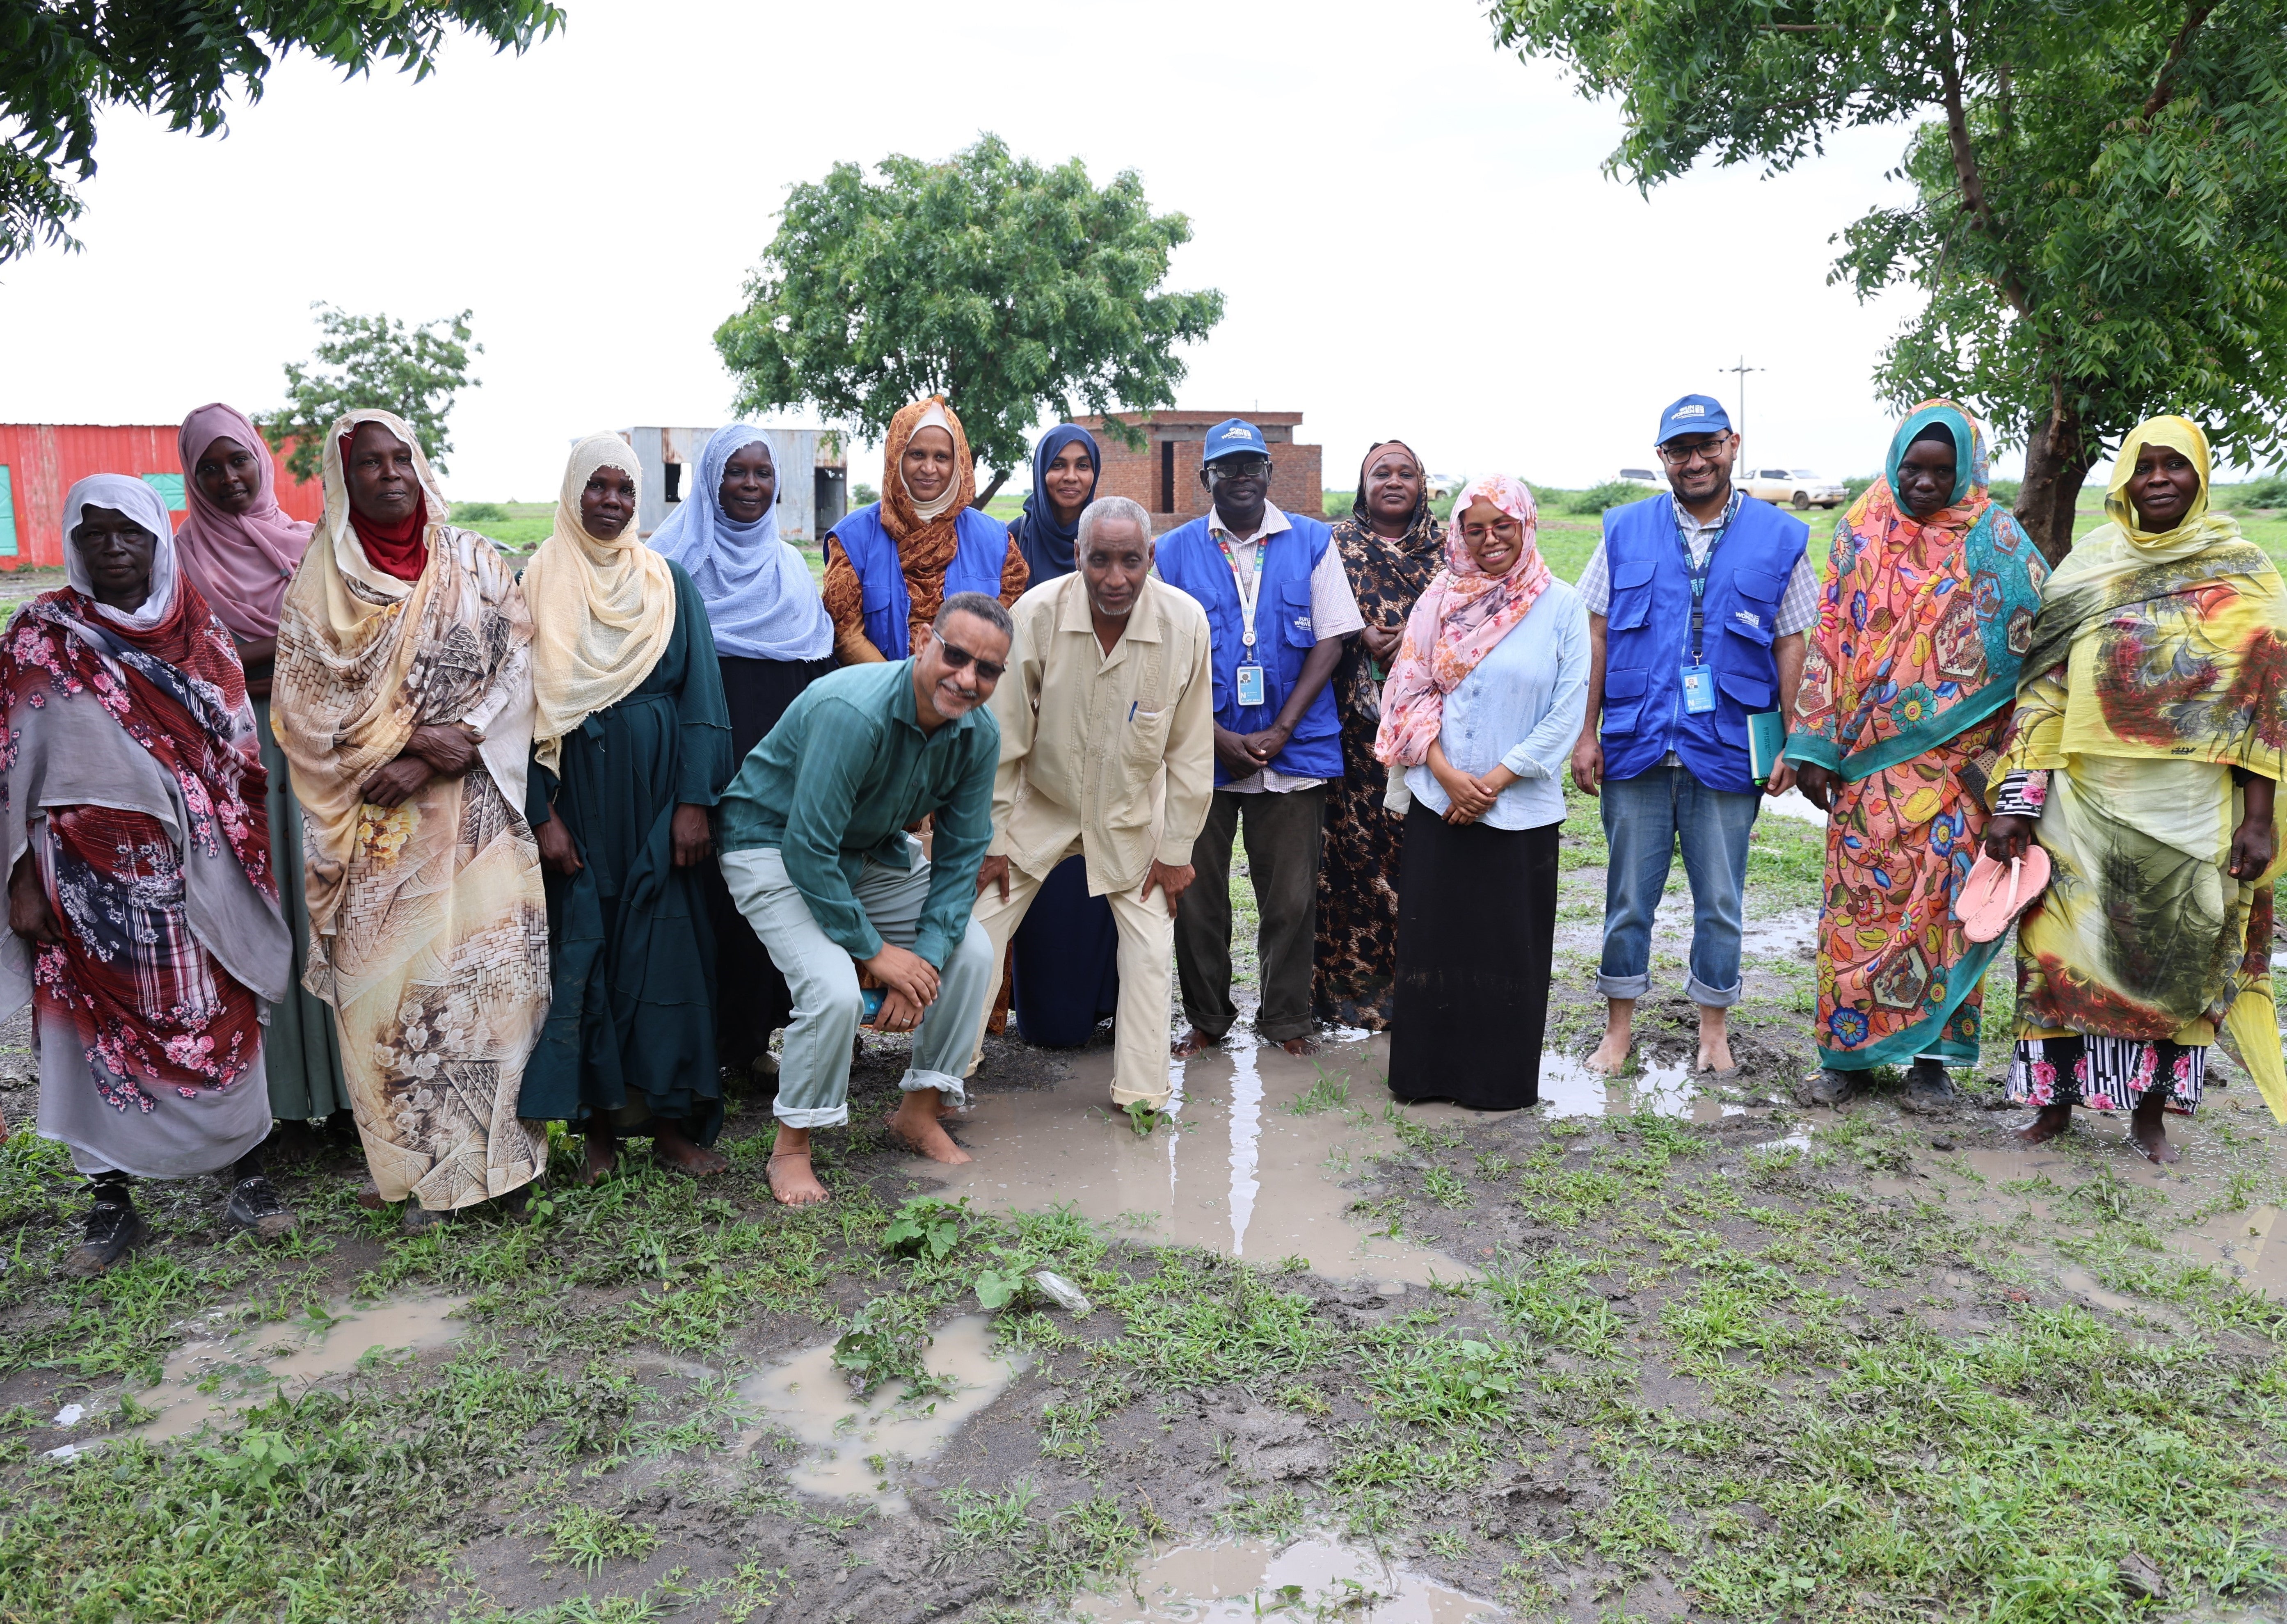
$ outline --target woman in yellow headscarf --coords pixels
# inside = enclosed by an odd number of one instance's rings
[[[2081,541],[2049,580],[2027,654],[1986,852],[2006,863],[2036,839],[2053,862],[2051,887],[2019,922],[2018,1040],[2010,1094],[2039,1108],[2022,1137],[2038,1143],[2066,1130],[2073,1104],[2130,1113],[2133,1140],[2154,1162],[2173,1161],[2161,1112],[2196,1110],[2218,1027],[2227,1027],[2274,1114],[2287,1122],[2287,1074],[2274,1008],[2268,961],[2279,847],[2273,819],[2277,781],[2287,769],[2287,590],[2277,570],[2228,516],[2209,511],[2210,449],[2196,424],[2164,415],[2141,424],[2124,439],[2106,501],[2109,522]]]
[[[657,1159],[696,1176],[722,1172],[729,1160],[711,1148],[724,1116],[713,1016],[717,956],[702,883],[711,850],[710,812],[734,769],[724,690],[704,602],[688,573],[637,539],[637,460],[621,436],[604,432],[574,445],[561,485],[552,532],[526,567],[521,584],[533,617],[534,758],[526,807],[546,874],[553,995],[542,1037],[524,1073],[519,1116],[583,1125],[590,1183],[615,1166],[621,1133],[650,1135]]]

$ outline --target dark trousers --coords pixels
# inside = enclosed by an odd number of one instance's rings
[[[1176,964],[1183,1010],[1189,1023],[1209,1039],[1221,1039],[1238,1018],[1231,998],[1230,871],[1232,847],[1243,820],[1246,853],[1257,907],[1261,999],[1254,1027],[1265,1041],[1282,1042],[1312,1032],[1311,1004],[1318,872],[1321,859],[1326,791],[1323,784],[1285,793],[1215,792],[1206,824],[1191,852],[1197,878],[1182,899],[1175,925]]]

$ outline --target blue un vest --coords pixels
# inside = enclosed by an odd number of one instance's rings
[[[1244,620],[1233,573],[1202,516],[1166,533],[1157,543],[1157,570],[1162,580],[1195,599],[1207,612],[1212,636],[1211,664],[1215,720],[1223,728],[1243,734],[1261,731],[1273,725],[1318,639],[1311,613],[1310,574],[1331,544],[1331,529],[1323,522],[1289,514],[1290,529],[1268,537],[1260,555],[1254,653],[1264,672],[1264,705],[1242,708],[1238,705],[1236,672],[1244,654]],[[1286,747],[1269,765],[1289,776],[1331,779],[1343,777],[1339,721],[1330,681],[1311,703]],[[1215,777],[1219,787],[1231,779],[1218,760]]]
[[[865,635],[890,661],[910,657],[911,601],[895,543],[881,522],[879,501],[843,516],[830,533],[840,541],[861,584]],[[956,519],[956,554],[947,566],[943,592],[947,598],[959,592],[975,592],[998,599],[1001,594],[1003,569],[1011,541],[1005,525],[972,508],[962,508]]]
[[[1759,500],[1747,498],[1712,550],[1705,589],[1702,658],[1715,677],[1715,708],[1695,716],[1683,707],[1680,672],[1688,663],[1693,594],[1671,496],[1665,493],[1605,512],[1604,545],[1610,576],[1604,703],[1601,730],[1606,778],[1623,781],[1650,770],[1673,750],[1701,784],[1721,792],[1754,792],[1745,718],[1775,708],[1778,699],[1773,627],[1785,587],[1808,546],[1808,525]]]

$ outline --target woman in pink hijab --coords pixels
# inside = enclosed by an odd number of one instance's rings
[[[273,1008],[265,1045],[272,1115],[281,1120],[314,1121],[347,1107],[332,1014],[322,1002],[301,989],[309,930],[302,875],[302,829],[286,759],[272,733],[269,698],[281,604],[313,532],[312,524],[289,518],[277,503],[275,463],[267,444],[251,421],[233,407],[215,402],[194,410],[183,422],[178,438],[188,514],[176,532],[178,562],[233,639],[245,670],[269,785],[267,792],[272,860],[294,947],[292,982],[285,1003]]]

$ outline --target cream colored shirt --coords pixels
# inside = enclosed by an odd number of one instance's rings
[[[1076,572],[1029,589],[1010,610],[1015,627],[1009,667],[989,702],[1001,731],[991,852],[1028,873],[1043,878],[1079,838],[1092,895],[1142,887],[1153,857],[1170,866],[1187,865],[1212,796],[1214,720],[1208,619],[1192,598],[1148,576],[1122,635],[1105,654],[1095,635],[1083,579]]]

